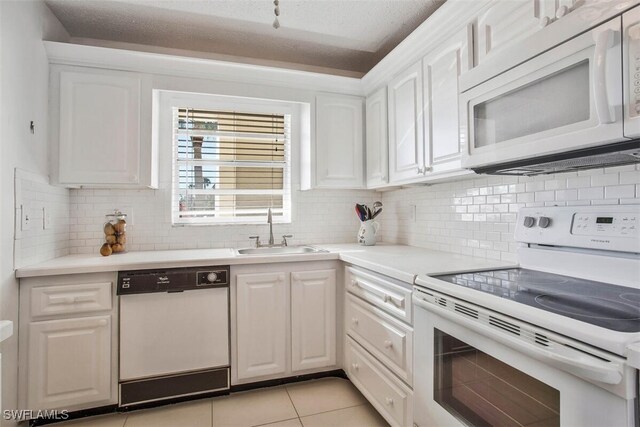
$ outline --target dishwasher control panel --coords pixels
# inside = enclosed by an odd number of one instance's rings
[[[149,293],[172,292],[180,292],[190,290],[202,289],[229,286],[229,266],[209,266],[207,267],[194,267],[165,269],[122,271],[118,273],[118,278],[117,295],[125,295]]]

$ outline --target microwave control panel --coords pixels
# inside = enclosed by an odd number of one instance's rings
[[[640,116],[640,23],[628,28],[629,46],[628,52],[629,58],[629,72],[630,90],[629,117],[635,117]]]
[[[623,53],[622,57],[623,65],[624,122],[624,136],[632,138],[640,137],[640,6],[637,6],[622,14],[623,36],[622,40],[623,48]]]

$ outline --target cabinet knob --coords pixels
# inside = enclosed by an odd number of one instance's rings
[[[418,175],[423,174],[423,169],[420,167],[417,168],[417,173]]]
[[[108,322],[106,319],[102,319],[98,321],[98,325],[101,326],[105,326],[109,323]]]
[[[552,21],[548,16],[544,16],[546,17],[541,18],[540,22],[540,26],[543,27],[545,27],[549,25]]]
[[[569,7],[565,5],[563,5],[558,8],[556,12],[556,18],[561,18],[569,13],[570,11]]]
[[[385,294],[383,298],[384,302],[387,303],[391,301],[391,297],[390,296]]]
[[[385,400],[386,404],[389,406],[393,406],[394,402],[395,401],[391,398],[387,397]]]
[[[292,278],[297,281],[300,280],[300,275],[298,274],[294,274],[293,273]]]
[[[358,284],[357,280],[353,279],[355,280],[351,280],[351,286],[353,287],[357,287],[358,285]]]
[[[432,167],[425,166],[423,169],[423,174],[426,175],[427,173],[432,171]]]
[[[355,317],[353,318],[352,319],[352,323],[356,325],[360,324],[359,323],[359,319]]]
[[[353,363],[352,366],[353,369],[355,370],[359,370],[359,365],[357,363]]]
[[[384,347],[388,349],[391,349],[393,347],[393,343],[389,340],[385,340],[384,343]]]

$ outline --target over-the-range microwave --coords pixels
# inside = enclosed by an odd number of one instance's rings
[[[479,173],[518,175],[532,175],[640,162],[640,62],[640,6],[606,22],[466,91],[461,94],[461,139],[467,142],[467,149],[463,156],[463,166]]]

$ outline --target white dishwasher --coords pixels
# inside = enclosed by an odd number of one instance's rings
[[[120,407],[202,394],[229,389],[229,266],[128,271],[118,272],[118,290],[120,309],[120,328],[119,403]]]

